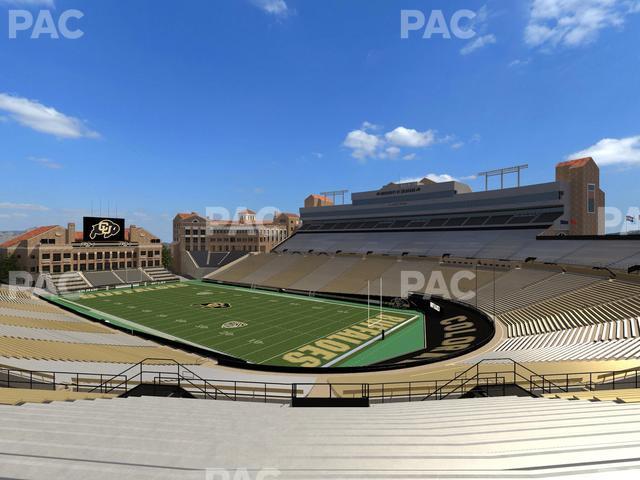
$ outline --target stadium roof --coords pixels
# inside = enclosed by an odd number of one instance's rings
[[[198,216],[200,215],[196,212],[192,212],[190,213],[179,213],[175,216],[182,219],[186,219],[194,216]]]
[[[586,157],[584,158],[576,159],[558,163],[557,167],[565,167],[576,168],[583,167],[593,160],[591,157]]]
[[[0,245],[0,247],[6,248],[14,246],[24,241],[28,240],[32,238],[48,231],[56,227],[56,225],[51,226],[44,226],[35,228],[24,233],[16,237],[10,239]]]

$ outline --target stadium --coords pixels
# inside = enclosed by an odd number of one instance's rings
[[[158,236],[116,217],[86,217],[81,233],[73,225],[40,227],[2,242],[0,254],[20,259],[23,274],[0,290],[0,377],[4,446],[1,474],[18,478],[31,469],[51,476],[157,478],[212,478],[231,471],[272,478],[525,478],[627,474],[638,467],[640,320],[640,237],[603,234],[605,198],[594,159],[584,158],[558,164],[554,182],[474,192],[465,183],[418,180],[351,195],[352,203],[339,203],[328,195],[311,195],[300,210],[299,226],[259,225],[249,210],[240,221],[243,243],[251,244],[245,230],[284,232],[269,251],[207,248],[209,237],[220,238],[221,223],[193,213],[175,216],[172,250],[179,266],[170,272],[162,263]]]

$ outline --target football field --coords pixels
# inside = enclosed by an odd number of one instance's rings
[[[53,300],[86,315],[135,330],[143,331],[189,343],[254,363],[282,366],[314,367],[339,365],[351,356],[351,367],[356,353],[372,363],[386,359],[375,357],[378,349],[388,358],[421,349],[424,344],[423,328],[416,329],[416,323],[423,324],[421,314],[413,311],[389,309],[344,302],[201,282],[192,281],[133,288],[104,290],[53,298]],[[415,334],[396,335],[410,325]],[[384,349],[375,348],[379,342],[386,342]],[[384,329],[385,340],[379,338]],[[367,349],[370,354],[362,356]]]

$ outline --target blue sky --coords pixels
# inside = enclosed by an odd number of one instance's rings
[[[608,204],[626,211],[637,208],[640,153],[640,3],[636,0],[431,0],[187,0],[183,2],[48,0],[0,0],[0,119],[0,231],[76,221],[98,205],[117,213],[170,241],[172,216],[179,211],[204,211],[207,206],[263,208],[269,206],[296,212],[307,194],[337,189],[356,191],[376,188],[388,182],[431,175],[435,178],[455,177],[481,190],[483,182],[473,176],[483,170],[528,163],[524,182],[553,181],[555,164],[575,154],[592,154],[601,167]],[[84,32],[80,39],[29,38],[32,31],[18,31],[15,39],[9,38],[8,19],[10,10],[50,11],[54,20],[71,8],[85,15],[68,23]],[[477,33],[472,39],[424,37],[424,28],[401,39],[402,10],[421,10],[426,20],[438,9],[448,23],[459,9],[475,11],[475,18],[460,25]]]

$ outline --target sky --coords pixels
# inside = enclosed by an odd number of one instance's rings
[[[308,194],[345,189],[353,192],[376,189],[389,182],[429,177],[438,180],[459,179],[478,191],[485,187],[477,172],[528,163],[522,179],[525,184],[554,181],[554,165],[566,159],[590,155],[599,163],[608,206],[639,214],[640,129],[640,0],[185,0],[181,2],[149,0],[0,0],[0,230],[19,230],[39,225],[66,224],[92,212],[115,213],[170,242],[172,217],[178,212],[205,212],[208,206],[233,212],[245,207],[297,212]]]

